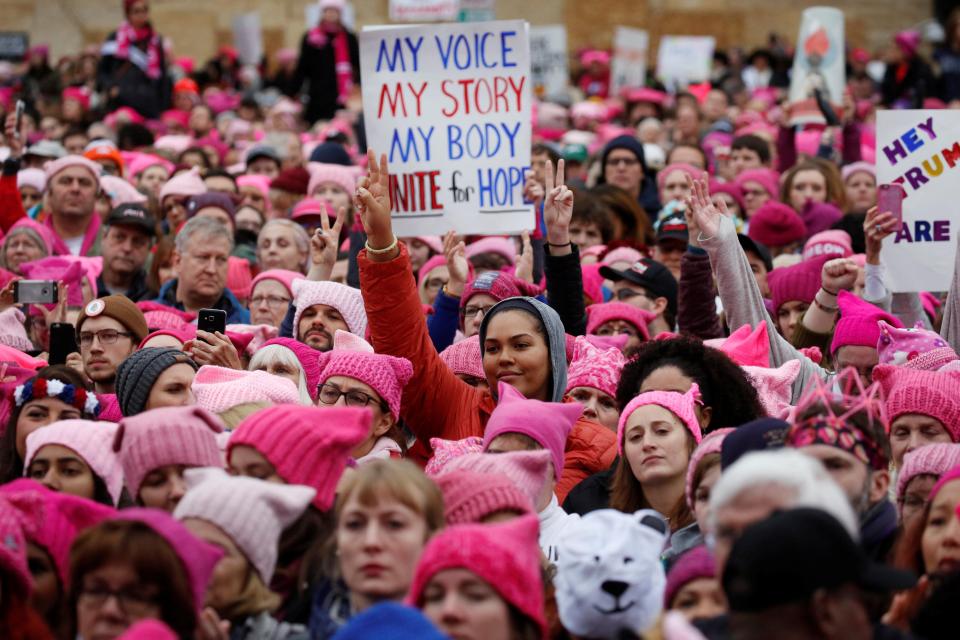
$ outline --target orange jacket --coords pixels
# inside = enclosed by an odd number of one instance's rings
[[[428,445],[430,437],[457,440],[472,436],[482,437],[485,425],[496,404],[491,394],[468,385],[455,376],[440,358],[429,337],[406,246],[400,244],[400,256],[386,263],[370,262],[364,249],[358,256],[360,278],[371,341],[377,352],[405,358],[412,362],[414,374],[404,390],[401,415],[417,437],[417,443],[408,455],[422,465],[433,454]],[[596,472],[609,468],[616,455],[616,438],[614,433],[597,423],[581,418],[575,425],[566,443],[565,469],[555,488],[560,502],[577,483]]]

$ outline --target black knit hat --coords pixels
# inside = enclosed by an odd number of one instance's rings
[[[161,374],[167,369],[175,364],[182,363],[188,364],[196,370],[198,365],[180,350],[167,347],[162,348],[146,348],[138,350],[125,359],[117,368],[116,381],[116,395],[121,412],[125,417],[135,415],[144,410],[152,388]]]

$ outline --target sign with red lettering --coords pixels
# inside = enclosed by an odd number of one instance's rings
[[[960,204],[956,197],[956,184],[960,176],[960,112],[949,110],[882,110],[877,112],[877,140],[876,163],[878,184],[897,183],[904,187],[906,197],[902,203],[902,221],[899,231],[885,239],[882,256],[888,288],[893,292],[946,291],[950,288],[957,248],[957,227],[960,222]]]
[[[365,28],[360,38],[362,85],[367,146],[388,156],[391,170],[390,187],[395,230],[399,236],[438,235],[450,229],[469,234],[510,234],[534,227],[533,206],[523,199],[524,176],[530,165],[531,129],[531,92],[529,40],[525,21],[495,21],[491,22]]]

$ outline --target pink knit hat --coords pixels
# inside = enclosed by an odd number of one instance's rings
[[[161,203],[169,196],[189,197],[206,193],[208,189],[199,174],[199,169],[195,167],[188,171],[182,172],[171,178],[165,183],[161,189],[159,199]]]
[[[228,256],[228,267],[226,283],[227,288],[241,301],[246,302],[250,294],[253,278],[251,264],[246,258],[235,256]]]
[[[746,366],[741,366],[756,389],[761,403],[769,416],[773,417],[782,416],[791,409],[792,386],[800,372],[801,364],[800,359],[792,359],[777,368]]]
[[[0,572],[10,576],[12,580],[11,586],[15,593],[22,593],[27,599],[31,595],[33,587],[33,580],[27,564],[27,549],[21,524],[21,520],[16,511],[4,498],[0,497]]]
[[[413,375],[412,365],[408,359],[369,352],[343,348],[343,331],[337,330],[333,349],[319,354],[319,361],[320,372],[318,384],[322,385],[332,376],[344,376],[358,380],[370,386],[388,406],[391,414],[395,420],[399,419],[403,388]]]
[[[502,512],[514,512],[520,515],[535,513],[534,505],[530,498],[512,481],[504,475],[496,473],[483,473],[462,469],[443,473],[434,479],[443,495],[445,521],[448,526],[457,524],[480,523],[489,516]]]
[[[514,265],[517,257],[515,244],[513,240],[509,238],[497,236],[487,236],[471,243],[466,246],[466,256],[468,260],[478,255],[486,253],[495,253],[505,258],[510,265]]]
[[[696,470],[701,461],[706,455],[715,453],[719,454],[721,450],[723,441],[727,435],[735,430],[735,428],[721,428],[706,434],[691,454],[688,465],[685,486],[685,495],[688,506],[692,509],[694,508],[693,482]]]
[[[925,415],[939,420],[950,434],[954,442],[960,441],[960,371],[936,372],[911,369],[890,365],[878,364],[873,371],[873,379],[881,384],[886,402],[888,418],[891,423],[900,416],[913,413]]]
[[[191,518],[203,520],[217,526],[232,539],[258,573],[264,584],[270,584],[277,561],[278,545],[282,532],[302,515],[316,495],[314,488],[294,484],[282,485],[246,477],[228,475],[224,470],[217,468],[186,469],[184,476],[189,489],[175,509],[174,517],[181,521]]]
[[[10,307],[0,313],[0,343],[24,352],[31,351],[33,346],[26,333],[25,326],[25,317],[21,311],[15,307]]]
[[[250,288],[251,295],[255,290],[257,285],[264,280],[273,280],[282,284],[292,296],[293,294],[293,281],[300,279],[304,279],[304,275],[298,272],[282,269],[271,269],[262,272],[253,279]]]
[[[474,295],[481,293],[489,295],[499,302],[507,298],[521,296],[537,296],[540,292],[539,288],[504,272],[494,272],[490,271],[481,274],[471,281],[467,283],[461,296],[460,303],[461,310],[467,306],[468,302]]]
[[[566,393],[577,387],[590,387],[601,391],[612,397],[616,397],[616,391],[622,370],[626,363],[626,358],[619,349],[613,349],[601,350],[594,346],[583,336],[578,336],[575,341],[573,357],[568,368]]]
[[[127,174],[130,178],[134,178],[148,168],[154,166],[158,165],[162,167],[167,171],[168,175],[172,174],[175,167],[171,162],[155,155],[144,153],[136,153],[127,164]]]
[[[672,412],[686,427],[698,444],[702,440],[702,434],[695,410],[695,404],[701,404],[699,386],[694,382],[688,391],[682,394],[672,391],[652,391],[640,394],[629,402],[622,412],[619,420],[617,437],[618,453],[622,456],[626,424],[631,414],[640,407],[648,405],[658,405]]]
[[[7,232],[8,237],[17,230],[23,228],[29,229],[35,232],[40,238],[44,244],[48,255],[53,252],[53,247],[56,243],[57,237],[53,230],[43,225],[28,217],[24,217],[17,220],[10,228]]]
[[[350,332],[360,336],[364,336],[367,328],[367,319],[362,296],[359,290],[343,284],[327,281],[318,282],[300,279],[293,282],[292,287],[296,309],[293,325],[294,333],[298,332],[300,318],[304,310],[315,305],[326,305],[335,309],[340,313],[347,325]]]
[[[66,493],[53,491],[33,480],[19,479],[0,487],[0,495],[18,510],[25,538],[45,549],[53,560],[61,585],[69,585],[69,562],[70,546],[77,535],[85,529],[114,515],[116,511],[110,507]]]
[[[880,332],[878,321],[882,320],[895,327],[902,328],[903,326],[899,319],[871,304],[846,291],[840,291],[838,297],[838,305],[840,312],[840,318],[835,327],[834,334],[830,349],[831,354],[835,354],[839,348],[850,345],[871,347],[876,348],[880,338]]]
[[[144,478],[150,471],[166,465],[207,466],[222,466],[222,461],[216,441],[216,434],[224,430],[218,418],[206,410],[196,406],[158,408],[125,418],[120,422],[112,448],[117,453],[123,468],[124,482],[131,497],[136,498]]]
[[[436,268],[446,266],[446,258],[442,255],[434,255],[427,260],[420,269],[417,275],[417,280],[418,288],[423,286],[424,281],[427,279],[428,274]]]
[[[875,166],[871,163],[867,162],[859,161],[844,166],[841,170],[841,176],[844,183],[854,174],[860,172],[866,173],[875,178],[876,174]]]
[[[469,453],[451,460],[445,468],[444,473],[465,470],[478,473],[503,475],[512,481],[531,502],[535,503],[546,483],[552,460],[551,453],[545,449],[534,451],[520,451],[501,453]]]
[[[445,569],[461,568],[470,571],[490,585],[505,601],[539,626],[543,638],[548,636],[543,602],[537,517],[530,515],[499,524],[465,524],[452,526],[440,532],[429,541],[420,557],[406,601],[410,605],[422,607],[426,587],[432,577]]]
[[[152,301],[140,301],[135,304],[142,312],[148,328],[153,329],[179,329],[182,325],[192,323],[197,317],[195,313],[179,310],[175,308]]]
[[[31,187],[42,194],[46,185],[46,177],[43,169],[31,168],[27,169],[22,169],[17,172],[17,187],[20,188],[27,186]]]
[[[742,366],[765,367],[769,366],[769,353],[770,349],[766,323],[759,323],[755,329],[748,324],[744,324],[726,338],[704,340],[704,344],[722,351],[733,361]]]
[[[117,640],[178,640],[176,635],[165,623],[152,619],[145,619],[131,625]]]
[[[927,498],[928,503],[932,502],[941,489],[947,484],[955,481],[960,480],[960,466],[956,466],[951,469],[943,473],[937,483],[935,484]]]
[[[273,404],[300,404],[300,396],[297,387],[291,380],[262,371],[243,371],[204,364],[197,372],[192,385],[197,402],[197,406],[215,414],[219,414],[241,404],[257,402],[265,402]]]
[[[68,168],[77,166],[88,170],[92,175],[95,181],[99,185],[101,172],[101,168],[99,164],[80,155],[68,155],[61,158],[47,162],[44,168],[47,184],[50,184],[52,179],[59,173]]]
[[[903,464],[897,476],[896,494],[898,499],[898,504],[903,497],[910,480],[919,475],[933,475],[939,477],[949,470],[960,465],[960,444],[952,443],[937,443],[923,446],[906,453],[903,459]]]
[[[255,174],[246,174],[237,177],[236,182],[238,187],[242,187],[247,186],[256,188],[263,196],[266,202],[269,203],[269,192],[271,179],[267,176]]]
[[[583,411],[583,406],[578,403],[557,403],[528,399],[512,386],[501,381],[498,386],[499,405],[491,412],[484,431],[483,442],[484,450],[487,450],[493,440],[501,434],[510,433],[518,433],[529,437],[551,452],[554,466],[554,477],[558,479],[562,476],[566,441],[570,433]]]
[[[618,262],[624,262],[631,265],[641,260],[644,256],[641,252],[631,247],[622,246],[612,249],[604,255],[601,261],[603,265],[611,265]]]
[[[316,162],[311,162],[306,166],[310,176],[307,191],[307,196],[313,196],[316,188],[327,182],[333,182],[339,186],[351,197],[355,194],[358,175],[356,168],[335,164],[328,164]]]
[[[782,267],[775,269],[768,274],[768,282],[771,292],[771,296],[775,315],[785,303],[792,301],[799,301],[811,304],[822,284],[822,266],[827,259],[824,255],[786,267]]]
[[[638,330],[644,341],[648,341],[650,337],[648,323],[657,318],[655,314],[626,303],[616,301],[591,305],[586,308],[587,314],[587,334],[595,334],[602,325],[613,320],[620,320],[630,323]]]
[[[949,363],[960,359],[957,354],[939,334],[918,326],[911,329],[894,327],[881,320],[879,324],[880,337],[877,346],[879,363],[897,365],[910,369],[935,371]]]
[[[42,447],[51,444],[59,445],[69,448],[80,456],[97,476],[102,479],[114,504],[118,503],[123,486],[123,468],[110,446],[117,432],[117,425],[113,423],[75,419],[58,421],[38,429],[27,436],[24,463],[24,476],[33,459]]]
[[[426,475],[433,477],[441,473],[445,472],[450,462],[459,457],[471,453],[481,453],[483,449],[483,441],[481,437],[471,436],[460,440],[447,440],[439,438],[430,438],[430,445],[433,455],[427,463],[424,469]]]
[[[411,238],[419,241],[428,246],[433,253],[438,254],[443,254],[443,239],[439,236],[421,235],[419,236],[414,236]]]
[[[683,172],[692,178],[696,179],[703,175],[704,171],[688,163],[676,162],[678,163],[672,163],[666,166],[657,173],[657,187],[662,190],[668,176],[677,171]]]
[[[482,379],[486,377],[482,364],[482,356],[479,341],[479,335],[475,335],[450,345],[440,353],[440,357],[453,373],[467,375]]]
[[[667,579],[664,594],[664,609],[670,609],[674,598],[682,587],[695,580],[703,578],[716,578],[716,568],[713,556],[707,547],[702,544],[683,553],[674,563],[667,574]]]
[[[228,464],[233,450],[237,445],[246,445],[254,448],[272,464],[281,478],[288,483],[311,486],[316,492],[311,504],[324,513],[333,506],[337,484],[346,466],[352,450],[370,435],[372,415],[368,408],[337,407],[325,408],[284,405],[265,408],[245,418],[232,433],[227,446],[227,458]]]
[[[281,346],[290,350],[300,363],[305,375],[305,384],[311,397],[315,402],[321,372],[318,352],[305,344],[291,338],[280,337],[268,340],[260,345],[260,349],[269,346]]]
[[[69,306],[80,306],[84,304],[82,285],[83,277],[88,275],[80,262],[64,256],[50,256],[23,263],[19,267],[25,279],[62,281],[66,284],[70,285],[67,296]],[[87,277],[88,282],[96,296],[96,278]]]
[[[100,184],[101,192],[109,198],[112,207],[117,207],[123,204],[142,204],[147,202],[148,198],[127,181],[117,176],[105,175],[100,178]]]
[[[324,199],[319,199],[308,197],[299,201],[293,209],[289,218],[303,225],[303,220],[318,219],[324,215],[332,219],[336,219],[336,213],[328,201]]]
[[[748,235],[751,239],[768,247],[781,247],[804,239],[806,235],[806,227],[801,217],[790,206],[774,201],[768,201],[758,209],[754,213],[750,220]]]
[[[778,196],[779,186],[779,174],[771,169],[761,168],[744,170],[736,176],[735,183],[743,193],[745,182],[755,182],[768,192],[771,198],[775,200]]]
[[[196,537],[183,525],[166,512],[158,509],[140,508],[128,508],[118,512],[111,520],[116,520],[140,522],[148,526],[165,539],[182,562],[192,589],[197,612],[203,609],[208,586],[215,567],[224,554],[223,550]]]
[[[819,232],[813,235],[806,241],[803,251],[803,259],[807,260],[814,257],[825,255],[830,259],[845,258],[853,255],[852,240],[846,231],[833,229]]]

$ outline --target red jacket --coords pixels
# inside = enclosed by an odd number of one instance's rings
[[[413,365],[414,375],[404,389],[401,416],[416,435],[418,442],[410,451],[410,457],[422,464],[433,454],[428,445],[430,437],[457,440],[472,436],[482,437],[485,425],[496,403],[491,394],[468,385],[455,376],[440,358],[429,337],[406,247],[402,243],[399,257],[386,263],[371,262],[364,249],[358,256],[361,284],[372,344],[378,352],[408,359]],[[556,493],[561,502],[577,483],[596,472],[609,468],[616,455],[616,438],[614,433],[597,423],[580,418],[567,439],[564,471],[557,484]]]

